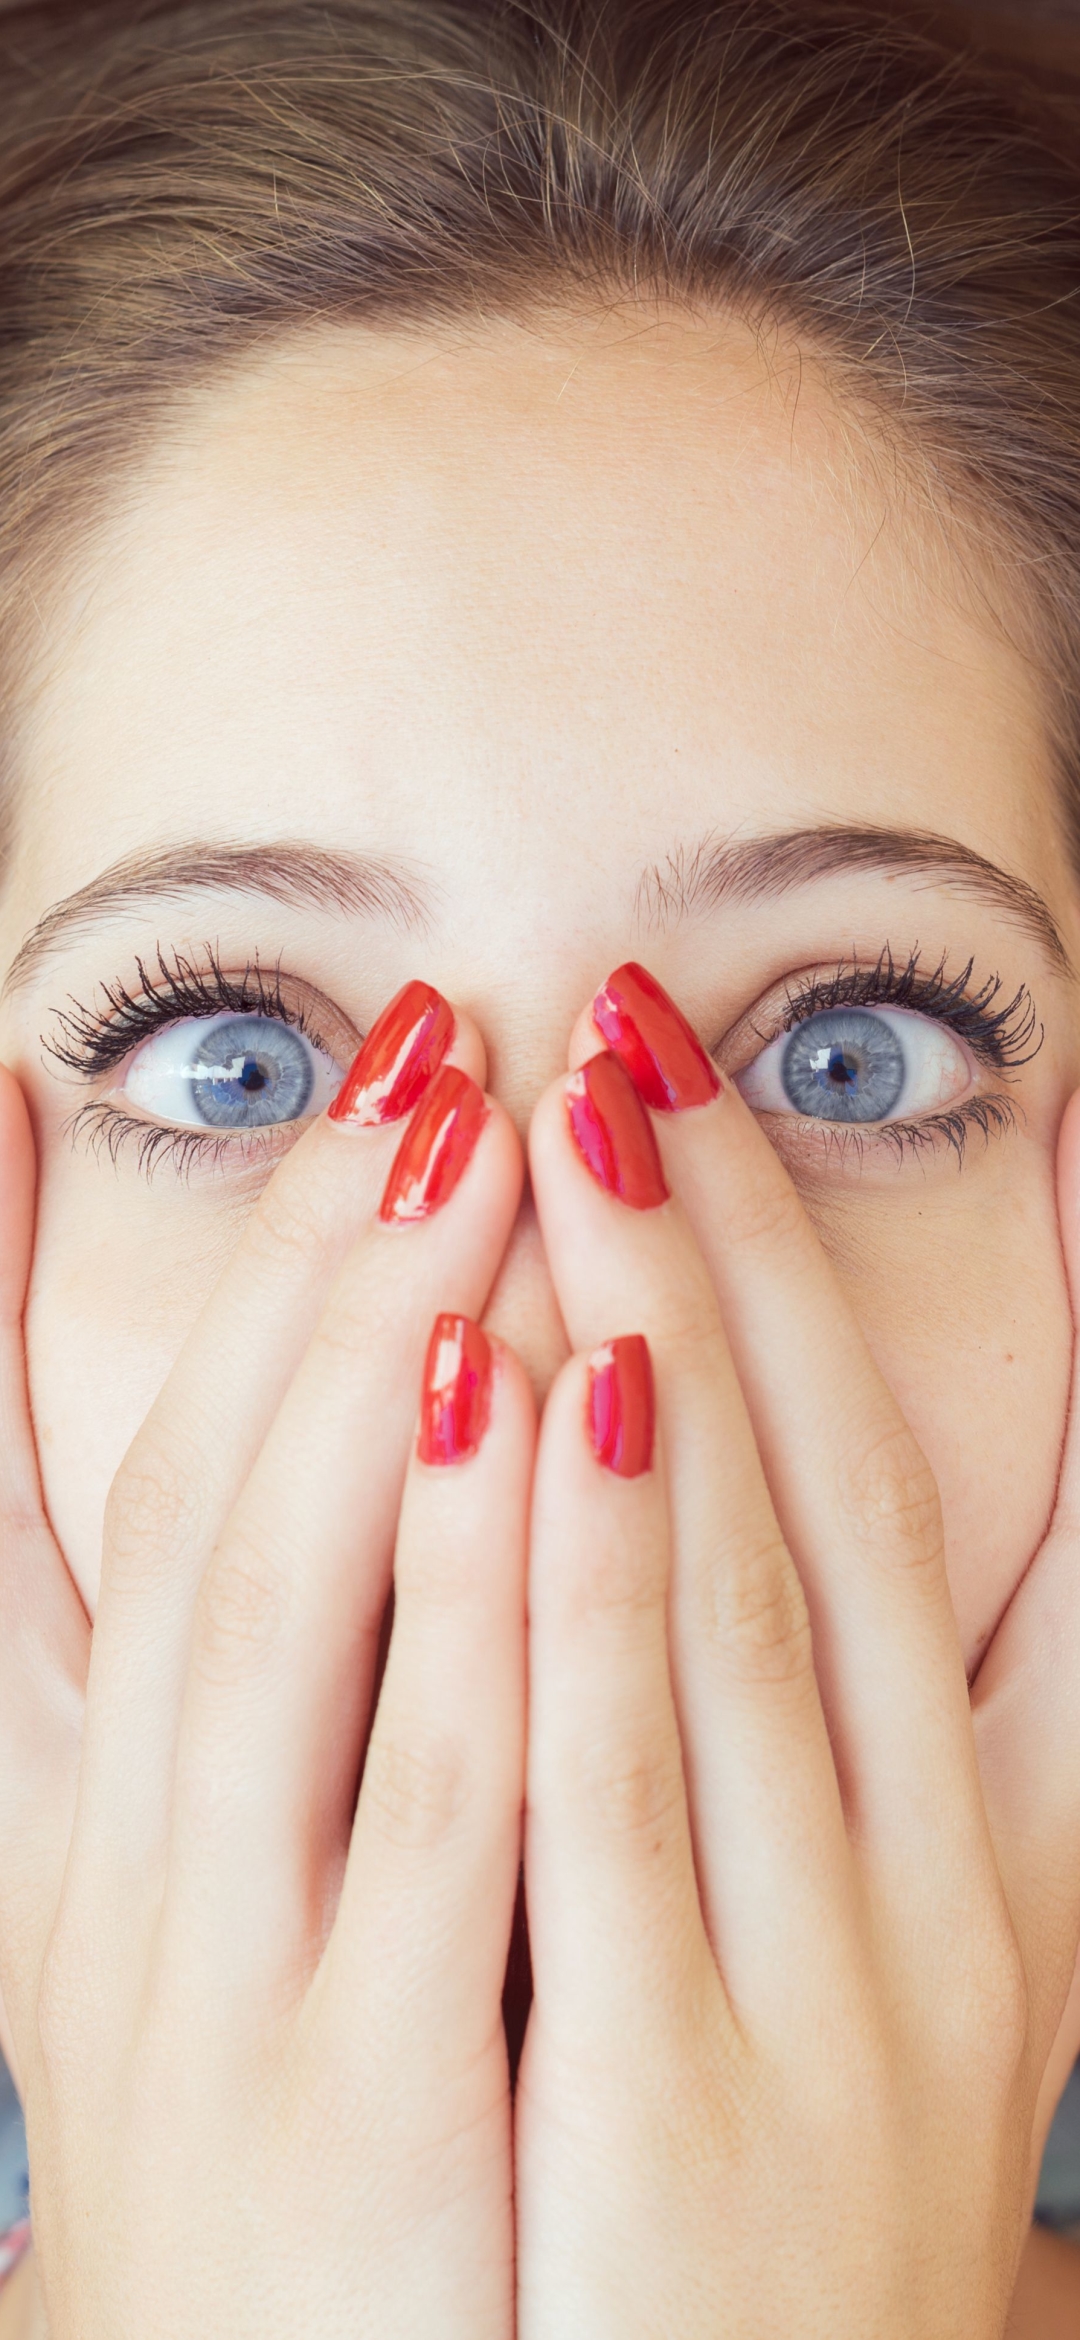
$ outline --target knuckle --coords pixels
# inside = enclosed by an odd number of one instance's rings
[[[945,2034],[944,2052],[959,2059],[969,2074],[978,2068],[989,2078],[1008,2087],[1026,2058],[1030,2034],[1031,2008],[1029,1985],[1020,1946],[1006,1910],[973,1915],[968,1922],[965,1959],[953,1970],[952,1987],[941,1990],[936,1999],[936,2019]]]
[[[375,1736],[369,1749],[361,1787],[361,1807],[381,1835],[397,1848],[430,1851],[452,1833],[470,1798],[469,1770],[462,1745],[446,1735],[414,1736],[408,1741]]]
[[[675,1749],[649,1745],[640,1739],[605,1738],[578,1750],[569,1787],[575,1804],[583,1801],[605,1832],[630,1841],[652,1840],[659,1852],[673,1823],[681,1813],[685,1792],[682,1768]]]
[[[299,1265],[308,1265],[322,1252],[327,1240],[325,1213],[319,1182],[308,1176],[284,1176],[280,1174],[268,1184],[245,1232],[245,1245],[250,1258],[273,1273]]]
[[[897,1422],[864,1443],[840,1474],[839,1495],[860,1541],[878,1552],[883,1562],[917,1570],[921,1565],[935,1571],[943,1553],[944,1535],[940,1500],[934,1476],[915,1438],[906,1425]]]
[[[599,1620],[618,1637],[623,1630],[634,1636],[662,1615],[664,1604],[664,1589],[655,1572],[645,1561],[636,1563],[627,1556],[609,1552],[591,1555],[588,1565],[582,1569],[576,1604],[580,1614],[586,1618]]]
[[[723,1666],[734,1678],[754,1682],[799,1682],[814,1673],[810,1619],[802,1587],[778,1531],[743,1543],[733,1566],[725,1554],[711,1572],[705,1618],[710,1641]]]
[[[238,1668],[275,1649],[292,1628],[293,1589],[286,1570],[270,1551],[246,1536],[232,1535],[227,1546],[215,1554],[199,1588],[196,1607],[195,1649],[198,1665],[206,1678],[230,1677]]]
[[[313,1340],[312,1348],[332,1363],[341,1361],[347,1368],[379,1349],[381,1327],[373,1311],[350,1304],[348,1293],[340,1292],[328,1300]]]
[[[142,1580],[155,1561],[171,1563],[197,1534],[201,1518],[200,1473],[195,1459],[179,1446],[138,1441],[115,1476],[106,1498],[103,1545],[110,1582],[122,1589],[126,1581]]]
[[[725,1229],[727,1241],[746,1251],[786,1249],[798,1244],[804,1237],[803,1209],[795,1190],[780,1170],[779,1164],[765,1165],[765,1173],[756,1177],[727,1199],[725,1207]]]
[[[639,1543],[618,1536],[598,1534],[580,1559],[574,1591],[574,1606],[581,1617],[624,1621],[630,1626],[651,1620],[664,1611],[667,1571],[663,1553],[651,1548],[646,1538]]]

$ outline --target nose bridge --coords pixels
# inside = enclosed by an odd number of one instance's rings
[[[612,967],[640,953],[639,886],[642,867],[664,836],[664,808],[656,806],[656,788],[583,764],[579,752],[568,747],[542,763],[535,744],[519,756],[508,751],[518,743],[504,740],[505,762],[497,773],[485,757],[484,786],[477,786],[475,770],[456,773],[461,785],[448,788],[424,844],[437,878],[428,936],[431,979],[478,1025],[488,1053],[488,1084],[521,1125],[542,1089],[566,1067],[568,1042],[575,1023]]]
[[[445,992],[479,1027],[487,1053],[487,1084],[523,1132],[541,1090],[566,1070],[568,1045],[572,1029],[611,966],[628,955],[627,940],[581,930],[577,932],[511,930],[502,938],[488,936],[479,951],[457,947],[437,979]]]

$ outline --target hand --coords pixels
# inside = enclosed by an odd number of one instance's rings
[[[518,1868],[523,1765],[525,1509],[535,1424],[521,1371],[503,1355],[491,1383],[488,1433],[464,1470],[409,1462],[427,1336],[439,1308],[479,1316],[518,1207],[521,1150],[508,1120],[492,1103],[454,1190],[420,1220],[387,1225],[375,1213],[403,1129],[315,1123],[276,1173],[113,1487],[94,1637],[41,1512],[18,1329],[32,1230],[32,1150],[19,1089],[0,1080],[0,1386],[3,1558],[0,1580],[0,1974],[28,2113],[36,2242],[52,2340],[297,2340],[297,2335],[508,2340],[514,2324],[510,2112],[500,2002]],[[474,1136],[483,1105],[474,1081],[442,1070],[417,1111],[443,1139],[453,1091]],[[354,1821],[395,1538],[396,1615]],[[459,1024],[454,1059],[482,1079],[479,1037]],[[429,1387],[430,1434],[446,1429],[447,1406]],[[480,1398],[487,1344],[467,1330]],[[442,1383],[453,1340],[433,1368]]]
[[[658,1436],[650,1468],[641,1343],[568,1365],[548,1401],[538,1454],[530,1564],[530,1732],[525,1870],[536,1990],[516,2103],[521,2340],[775,2340],[997,2340],[1004,2326],[1028,2208],[1028,2150],[1036,2093],[1072,1970],[1079,1919],[1080,1633],[1075,1586],[1080,1455],[1073,1427],[1054,1527],[984,1665],[973,1717],[946,1581],[939,1503],[929,1470],[878,1373],[787,1174],[734,1089],[711,1096],[708,1062],[661,994],[649,1026],[605,1013],[607,1031],[653,1098],[660,1056],[681,1110],[646,1115],[617,1057],[606,1053],[541,1101],[530,1141],[535,1192],[551,1270],[575,1350],[643,1334],[655,1367]],[[1063,1144],[1066,1237],[1075,1279],[1080,1258],[1080,1111],[1072,1106]],[[589,1443],[618,1417],[621,1380],[626,1422],[604,1468]]]

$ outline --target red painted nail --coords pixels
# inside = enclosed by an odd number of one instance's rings
[[[423,1377],[420,1423],[417,1452],[424,1464],[442,1465],[456,1463],[476,1453],[482,1440],[490,1413],[492,1358],[490,1344],[479,1326],[464,1316],[447,1313],[437,1316],[429,1343]]]
[[[651,1468],[655,1429],[655,1396],[650,1351],[643,1335],[619,1337],[595,1352],[589,1360],[588,1426],[593,1452],[602,1465],[617,1475],[627,1478],[637,1477]]]
[[[593,1001],[592,1016],[599,1032],[624,1064],[643,1100],[654,1110],[677,1112],[712,1101],[722,1087],[716,1069],[687,1020],[648,970],[636,963],[626,963],[612,974]]]
[[[376,1019],[328,1110],[330,1120],[366,1127],[393,1122],[412,1112],[452,1045],[456,1022],[449,1004],[437,990],[420,980],[406,984]]]
[[[589,1059],[567,1083],[568,1112],[572,1133],[587,1166],[600,1185],[635,1209],[652,1209],[669,1196],[652,1126],[631,1079],[618,1056],[605,1051]]]
[[[391,1168],[379,1210],[380,1219],[390,1224],[426,1218],[447,1201],[468,1165],[489,1110],[480,1087],[461,1069],[446,1065],[435,1076],[414,1113]]]

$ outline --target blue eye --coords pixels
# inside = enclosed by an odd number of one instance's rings
[[[772,1043],[738,1076],[738,1086],[754,1109],[844,1124],[886,1122],[901,1115],[909,1117],[951,1105],[972,1086],[972,1066],[958,1038],[943,1023],[907,1010],[839,1006],[814,1013]]]
[[[785,1093],[796,1112],[836,1121],[883,1120],[897,1105],[905,1084],[906,1068],[902,1046],[883,1019],[856,1009],[840,1009],[821,1013],[789,1033],[781,1061],[781,1078]]]
[[[298,1030],[271,1016],[229,1013],[202,1019],[184,1019],[163,1028],[142,1046],[129,1066],[122,1088],[125,1099],[161,1120],[187,1127],[240,1131],[295,1122],[320,1111],[330,1102],[341,1080],[340,1068]]]

